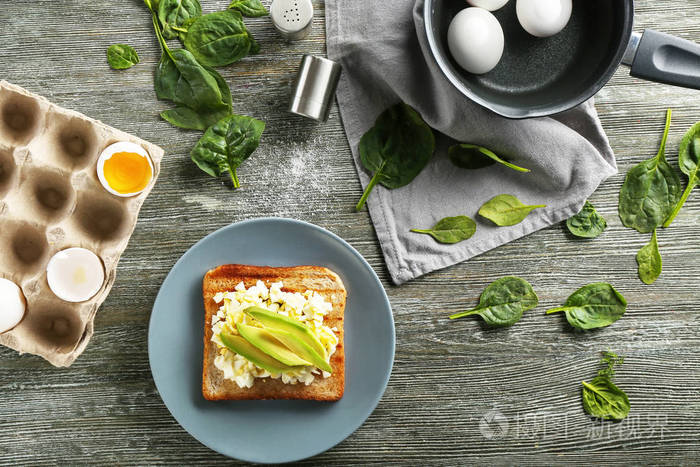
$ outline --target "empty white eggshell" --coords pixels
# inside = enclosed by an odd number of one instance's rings
[[[499,9],[503,7],[509,0],[467,0],[467,3],[475,7],[479,7],[485,9],[489,11],[494,11]]]
[[[572,14],[572,0],[517,0],[516,7],[516,11],[518,19],[522,27],[530,34],[537,37],[549,37],[555,35],[565,28]]]
[[[501,25],[493,14],[483,8],[471,7],[459,12],[453,19],[448,30],[447,39],[450,52],[457,63],[470,73],[481,74],[491,71],[499,62],[502,56],[504,47],[504,35]]]
[[[68,302],[81,302],[89,300],[101,289],[105,278],[104,267],[99,257],[89,250],[82,248],[68,248],[57,253],[52,257],[47,266],[47,280],[50,288],[58,298]]]
[[[11,330],[21,322],[24,316],[26,308],[26,304],[24,296],[20,288],[14,282],[0,277],[0,334]]]

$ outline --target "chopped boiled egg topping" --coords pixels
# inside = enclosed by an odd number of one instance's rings
[[[212,318],[212,341],[218,346],[218,353],[213,364],[223,373],[224,378],[235,382],[240,387],[252,388],[255,378],[270,377],[276,379],[281,378],[285,384],[303,383],[307,385],[311,384],[317,375],[326,378],[331,374],[312,366],[300,367],[277,374],[273,374],[257,366],[247,359],[226,347],[219,336],[222,332],[235,335],[239,334],[236,325],[240,323],[262,328],[262,324],[243,311],[249,307],[257,306],[297,320],[305,325],[325,348],[328,362],[336,349],[338,343],[337,330],[323,324],[324,317],[332,310],[332,304],[325,300],[323,296],[311,290],[301,293],[293,293],[282,291],[282,282],[272,283],[269,289],[261,280],[247,289],[242,281],[233,291],[216,293],[213,300],[222,306]]]

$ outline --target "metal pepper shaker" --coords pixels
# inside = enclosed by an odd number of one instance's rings
[[[335,94],[341,71],[341,66],[332,60],[307,54],[303,56],[294,87],[289,109],[292,113],[323,122],[327,120]]]
[[[289,40],[299,40],[304,38],[311,31],[313,16],[313,6],[311,0],[273,0],[270,10],[271,17],[273,24],[283,37]]]

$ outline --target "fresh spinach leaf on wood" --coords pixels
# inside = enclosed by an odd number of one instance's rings
[[[264,16],[269,14],[266,8],[262,4],[259,0],[233,0],[228,8],[237,10],[241,12],[244,16],[251,17],[257,17]]]
[[[162,57],[156,69],[154,84],[157,97],[162,100],[169,100],[179,105],[175,109],[163,112],[161,116],[172,124],[183,128],[203,130],[232,112],[232,99],[229,87],[221,75],[211,68],[201,65],[189,51],[182,49],[170,50],[164,40],[158,23],[154,14],[153,21],[154,26],[162,51]]]
[[[209,112],[197,112],[185,106],[176,106],[178,107],[161,112],[160,116],[165,120],[174,126],[185,129],[197,130],[204,131],[221,119],[231,114],[230,109],[224,109],[219,111]]]
[[[175,126],[186,129],[192,129],[204,131],[224,117],[232,113],[232,96],[228,85],[220,74],[212,68],[205,66],[201,66],[215,79],[222,96],[222,100],[227,106],[216,109],[208,110],[204,108],[197,111],[191,109],[183,105],[165,111],[160,114],[163,119]]]
[[[472,219],[467,216],[458,216],[454,217],[447,217],[439,221],[430,229],[412,229],[411,232],[431,235],[438,243],[450,244],[457,243],[472,237],[476,231],[476,224]]]
[[[134,48],[126,44],[113,44],[107,48],[107,57],[110,67],[116,70],[128,69],[134,65],[139,63],[139,56]]]
[[[582,210],[577,214],[567,220],[566,223],[568,230],[575,236],[582,238],[595,238],[602,234],[602,232],[607,228],[607,222],[596,210],[594,206],[587,200]]]
[[[246,28],[240,11],[231,9],[199,16],[188,28],[184,40],[184,45],[200,63],[210,66],[224,66],[235,62],[248,55],[251,51],[256,52],[259,48]]]
[[[177,49],[168,54],[164,54],[156,70],[155,81],[155,87],[158,98],[172,101],[177,104],[181,104],[200,114],[207,114],[224,111],[231,112],[230,92],[224,82],[225,87],[221,88],[218,73],[208,70],[198,63],[191,53],[183,49]]]
[[[499,226],[510,226],[515,225],[523,221],[529,214],[534,209],[547,207],[544,205],[525,205],[514,196],[506,194],[502,194],[493,198],[487,202],[479,209],[478,213],[483,217],[490,220],[495,224]]]
[[[564,306],[548,310],[546,314],[565,312],[566,318],[570,325],[583,330],[605,327],[613,323],[622,317],[626,310],[627,303],[624,297],[609,284],[605,283],[594,283],[582,287],[568,298]]]
[[[191,158],[203,171],[216,178],[226,172],[230,175],[234,188],[240,187],[236,170],[258,147],[266,123],[247,116],[231,115],[222,119],[208,129],[191,152]]]
[[[480,315],[487,324],[495,326],[510,326],[516,323],[522,317],[523,313],[537,306],[538,298],[531,285],[523,279],[512,276],[508,276],[495,281],[486,288],[481,295],[479,305],[471,310],[450,315],[450,320],[476,314]]]
[[[663,226],[668,228],[686,202],[694,188],[700,184],[700,121],[690,128],[681,141],[679,152],[679,164],[682,172],[688,176],[688,184],[683,194],[666,221]]]
[[[181,27],[179,27],[177,31],[180,42],[184,44],[187,33],[189,28],[199,16],[195,17],[192,17],[188,19],[182,23]]]
[[[448,150],[448,156],[451,162],[456,166],[461,168],[474,170],[486,167],[498,163],[517,171],[522,172],[530,172],[530,170],[513,164],[502,159],[487,148],[472,144],[462,143],[451,146]]]
[[[630,409],[630,404],[627,395],[613,383],[614,369],[614,365],[623,363],[623,359],[615,354],[610,352],[604,352],[601,362],[607,366],[598,372],[598,376],[588,383],[582,381],[582,401],[585,411],[590,415],[597,418],[613,420],[622,420],[628,416]]]
[[[183,31],[185,22],[193,18],[201,16],[202,12],[201,6],[198,0],[158,0],[157,13],[159,21],[162,27],[162,33],[165,39],[173,39],[177,37],[179,33]]]
[[[657,236],[657,231],[654,230],[650,243],[644,246],[638,253],[636,257],[638,265],[638,273],[641,280],[646,284],[653,284],[662,273],[662,258],[659,251]]]
[[[667,162],[665,156],[665,148],[671,121],[671,109],[667,110],[666,123],[661,146],[656,156],[637,165],[628,172],[620,192],[619,201],[619,215],[622,222],[626,227],[635,229],[641,233],[650,233],[655,229],[663,224],[672,212],[680,197],[681,187],[680,178],[676,172]]]
[[[403,103],[398,103],[384,111],[377,119],[374,125],[361,139],[359,145],[360,160],[366,169],[374,174],[356,207],[358,211],[362,209],[370,193],[378,183],[390,189],[394,189],[407,185],[420,173],[427,164],[433,154],[435,147],[435,138],[431,129],[414,109]]]

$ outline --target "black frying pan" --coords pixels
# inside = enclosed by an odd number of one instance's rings
[[[530,35],[519,25],[515,10],[516,0],[512,0],[504,7],[494,13],[503,27],[505,38],[504,55],[496,68],[484,75],[474,75],[465,71],[452,59],[447,46],[447,32],[450,22],[457,13],[469,5],[463,0],[425,0],[424,17],[428,42],[437,63],[450,82],[467,97],[498,114],[511,118],[523,118],[549,115],[570,109],[591,97],[604,86],[621,63],[631,66],[631,75],[646,79],[700,90],[700,45],[676,37],[650,30],[633,34],[633,0],[573,0],[573,12],[567,27],[558,34],[548,38],[537,38]]]

